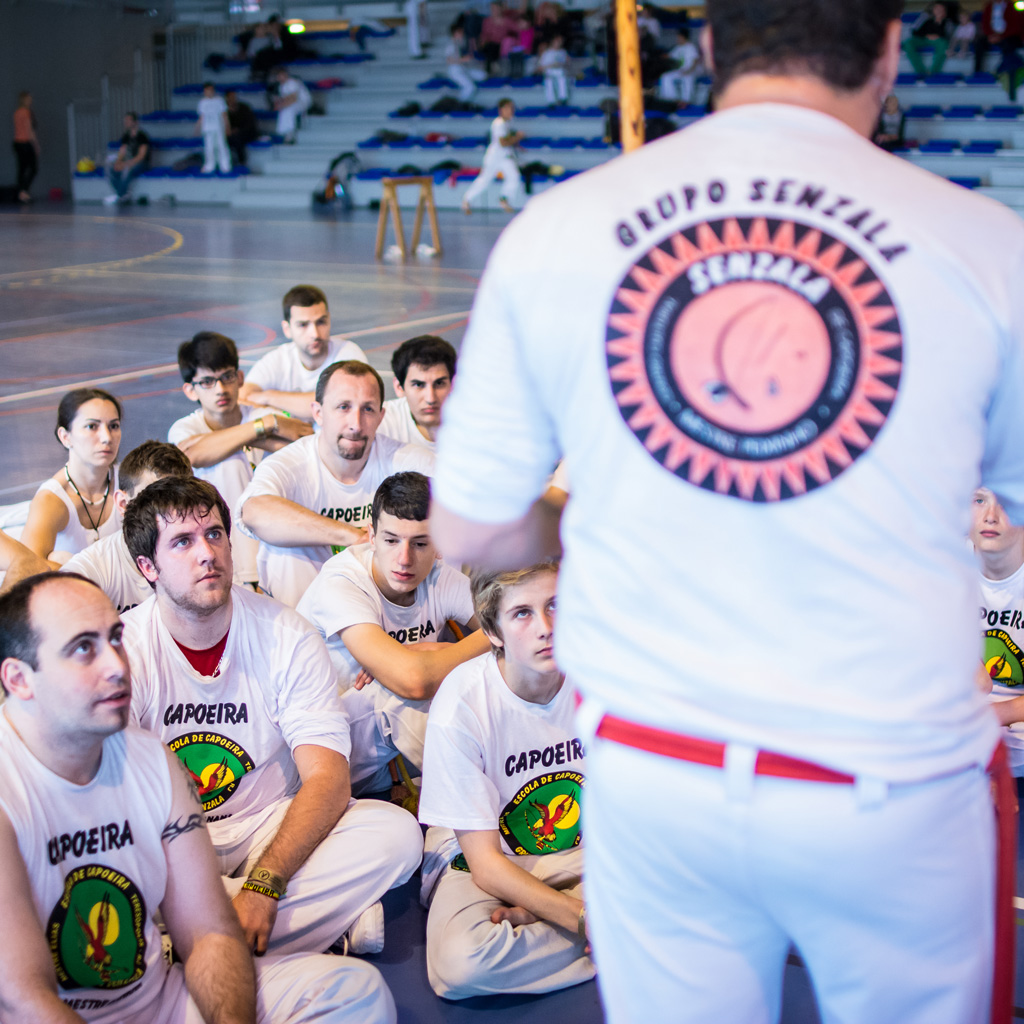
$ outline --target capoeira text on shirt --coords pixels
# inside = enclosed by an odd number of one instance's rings
[[[371,517],[372,504],[347,508],[323,508],[319,511],[321,515],[336,521],[350,523],[363,523]]]
[[[249,722],[247,707],[244,702],[239,705],[229,702],[206,704],[180,703],[167,705],[163,717],[163,725],[184,724],[193,721],[199,724],[240,724]]]
[[[506,758],[504,766],[506,776],[510,777],[520,772],[531,770],[539,764],[546,768],[556,764],[565,764],[581,759],[586,755],[579,739],[575,738],[539,749],[523,751],[518,755],[512,754]]]
[[[989,610],[982,606],[980,610],[982,622],[991,627],[999,625],[1015,628],[1024,628],[1024,615],[1020,609]]]
[[[129,823],[127,819],[120,825],[115,822],[53,837],[47,843],[49,862],[54,865],[61,863],[70,855],[76,857],[121,849],[134,843]]]

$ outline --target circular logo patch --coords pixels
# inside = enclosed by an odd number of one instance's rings
[[[254,763],[245,750],[232,740],[218,734],[203,732],[195,732],[176,738],[168,744],[169,748],[182,762],[196,786],[204,811],[208,812],[224,803],[234,790],[243,776],[254,768]]]
[[[585,783],[582,774],[570,771],[561,771],[541,776],[525,784],[505,807],[499,818],[499,828],[511,850],[519,855],[552,853],[579,845],[582,837],[580,827],[580,793]]]
[[[984,640],[984,664],[994,684],[1009,687],[1017,687],[1024,684],[1024,669],[1022,669],[1022,651],[1004,630],[988,630]]]
[[[59,985],[66,990],[85,988],[117,989],[136,982],[144,974],[146,945],[144,935],[146,908],[142,897],[134,883],[118,871],[101,865],[84,865],[66,876],[63,895],[51,914],[47,926],[47,935]]]
[[[833,480],[870,447],[887,418],[897,394],[902,366],[902,337],[896,309],[883,283],[864,259],[844,243],[800,221],[759,219],[712,220],[680,232],[643,255],[620,284],[613,302],[606,335],[606,356],[612,390],[624,422],[657,462],[689,483],[745,500],[774,501],[796,497]]]

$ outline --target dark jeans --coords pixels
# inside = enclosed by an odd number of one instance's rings
[[[979,35],[974,42],[975,54],[975,73],[983,70],[985,58],[991,48],[996,47],[1002,52],[1002,60],[997,72],[1012,74],[1022,66],[1021,58],[1017,51],[1023,44],[1020,36],[1008,36],[992,44],[984,35]]]
[[[28,191],[38,171],[38,156],[34,145],[30,142],[13,142],[13,147],[17,163],[17,188],[22,192]]]

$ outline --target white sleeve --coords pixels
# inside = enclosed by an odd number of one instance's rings
[[[306,492],[306,476],[304,472],[305,460],[293,458],[294,453],[285,448],[280,452],[261,460],[254,471],[253,477],[239,498],[232,512],[235,525],[248,536],[258,540],[258,536],[245,526],[242,513],[245,504],[250,498],[258,496],[274,496],[283,497],[305,507],[310,507]]]
[[[276,349],[264,354],[245,374],[245,382],[256,386],[261,390],[267,390],[276,389],[280,383],[275,379],[276,369]]]
[[[348,722],[337,691],[336,674],[323,640],[315,631],[304,634],[293,650],[289,652],[287,662],[279,670],[284,678],[278,690],[277,715],[283,737],[291,750],[303,744],[311,744],[334,750],[348,758],[351,752],[351,742]]]
[[[423,824],[436,825],[462,830],[490,830],[498,828],[500,798],[497,789],[483,771],[483,752],[477,739],[452,722],[439,723],[431,715],[428,719],[424,752],[422,783],[419,807],[419,819]]]
[[[444,420],[439,435],[439,455],[433,483],[435,497],[450,511],[472,521],[491,524],[509,523],[521,517],[545,488],[547,477],[560,454],[552,420],[540,400],[541,392],[529,369],[519,323],[519,308],[514,300],[517,277],[536,262],[523,251],[531,236],[522,231],[506,230],[493,251],[478,290],[451,397],[445,405]]]
[[[111,580],[107,564],[101,559],[96,558],[94,549],[97,545],[91,545],[69,558],[61,567],[60,572],[78,573],[97,584],[104,593],[109,593]]]
[[[428,477],[433,475],[435,467],[435,454],[423,445],[408,443],[395,451],[392,464],[395,473],[405,471],[418,472]]]
[[[442,567],[439,582],[442,589],[441,602],[446,619],[451,618],[460,623],[464,624],[474,617],[475,611],[472,599],[471,587],[469,578],[455,568],[446,565]]]
[[[192,415],[181,418],[174,422],[169,429],[167,439],[170,444],[177,445],[191,437],[196,435],[197,431],[193,430]]]
[[[347,578],[333,575],[326,578],[322,573],[301,598],[299,611],[312,622],[326,641],[350,626],[365,623],[381,625],[381,612],[368,594]]]
[[[342,344],[336,356],[336,361],[358,360],[365,363],[369,362],[360,346],[348,339],[340,338]]]

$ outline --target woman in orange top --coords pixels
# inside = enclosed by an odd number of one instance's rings
[[[23,204],[31,201],[29,190],[38,170],[39,143],[36,134],[36,121],[31,109],[32,97],[30,92],[24,91],[19,94],[19,104],[13,115],[14,133],[13,146],[17,162],[17,184],[19,191],[19,199]]]

